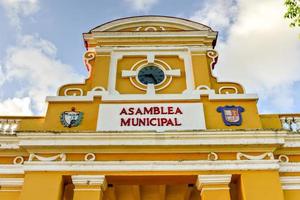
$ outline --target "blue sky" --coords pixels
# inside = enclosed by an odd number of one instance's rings
[[[299,29],[288,28],[288,21],[283,19],[284,6],[282,2],[277,0],[176,0],[91,0],[87,1],[55,0],[0,0],[0,115],[22,115],[43,114],[45,107],[45,95],[55,95],[58,87],[62,84],[69,82],[81,82],[87,74],[82,62],[82,56],[85,50],[83,46],[82,33],[98,25],[117,18],[140,15],[151,14],[175,16],[194,20],[209,25],[219,32],[219,40],[216,48],[220,53],[219,62],[216,66],[216,74],[220,80],[241,82],[249,93],[258,93],[260,97],[259,108],[260,113],[281,113],[300,112],[300,50]]]

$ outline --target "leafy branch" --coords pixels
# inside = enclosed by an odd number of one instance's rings
[[[291,21],[290,26],[293,27],[300,27],[300,0],[285,0],[285,3],[284,3],[287,8],[287,10],[284,16],[284,18],[290,19]]]

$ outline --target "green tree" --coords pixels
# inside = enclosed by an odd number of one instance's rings
[[[300,27],[300,0],[285,0],[285,3],[284,3],[287,8],[287,10],[284,16],[286,18],[291,20],[290,26],[293,27]]]

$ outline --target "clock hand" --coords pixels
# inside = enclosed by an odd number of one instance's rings
[[[157,83],[157,81],[153,74],[149,73],[151,74],[145,74],[145,77],[147,77],[151,78],[154,82],[156,85]]]
[[[153,79],[156,85],[158,82],[154,75],[152,73],[151,76]]]

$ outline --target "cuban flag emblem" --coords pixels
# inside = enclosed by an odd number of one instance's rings
[[[240,106],[225,106],[223,107],[221,106],[217,108],[217,111],[222,113],[222,118],[225,125],[230,126],[240,126],[242,123],[242,117],[241,113],[244,112],[244,108]]]
[[[79,126],[81,122],[83,117],[83,113],[78,111],[77,112],[73,106],[71,109],[71,111],[65,111],[61,114],[60,119],[61,122],[64,127],[68,127],[69,128]]]

